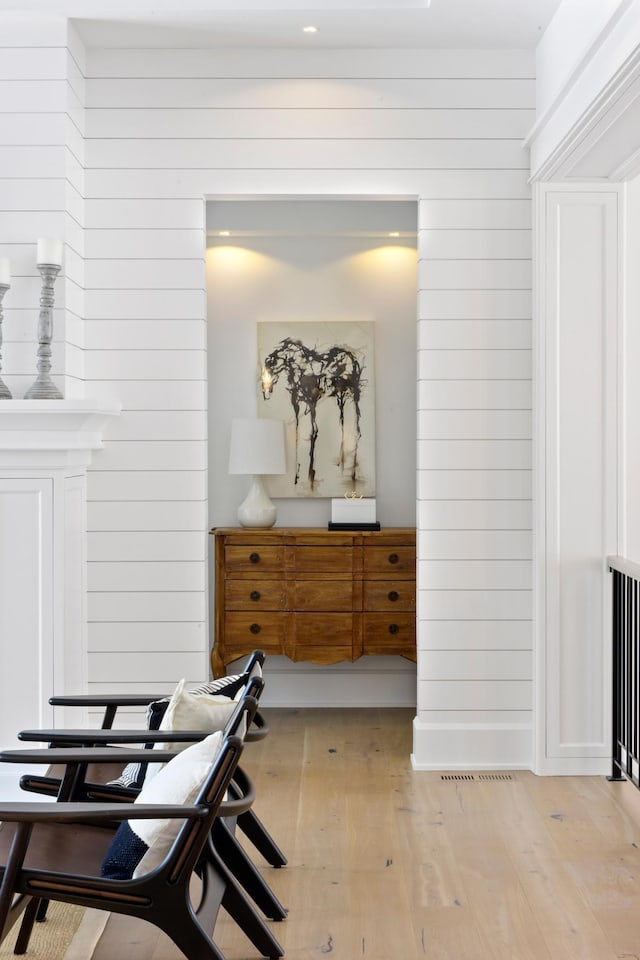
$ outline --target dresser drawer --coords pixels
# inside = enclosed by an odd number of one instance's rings
[[[364,606],[364,611],[388,611],[392,616],[394,611],[415,611],[416,605],[416,589],[414,580],[398,580],[389,581],[377,580],[365,581],[363,586]]]
[[[228,652],[236,649],[246,652],[247,644],[252,645],[252,649],[258,648],[271,653],[280,653],[285,639],[287,620],[287,613],[263,612],[258,610],[253,613],[249,612],[230,612],[225,615],[224,621],[225,646]]]
[[[298,613],[291,614],[294,622],[293,642],[290,648],[292,660],[329,664],[353,659],[353,639],[354,617],[346,613]]]
[[[351,546],[345,546],[338,548],[331,546],[302,545],[297,544],[293,547],[286,548],[290,551],[287,561],[287,566],[290,572],[296,575],[322,573],[351,575],[353,568],[353,550]]]
[[[364,551],[364,579],[382,579],[395,577],[415,579],[415,568],[416,560],[415,547],[406,545],[394,545],[378,546],[368,545]]]
[[[260,611],[281,610],[286,609],[286,592],[285,585],[282,580],[256,579],[246,579],[230,579],[225,583],[226,609],[235,611],[240,610],[256,610]]]
[[[316,611],[351,612],[354,608],[354,585],[352,580],[298,580],[290,584],[290,609],[302,611]]]
[[[284,552],[283,546],[278,544],[258,545],[238,545],[226,544],[224,552],[224,559],[226,576],[249,574],[253,576],[261,576],[268,573],[281,572],[283,568]]]
[[[375,613],[367,613],[363,615],[363,654],[369,654],[387,655],[398,654],[416,660],[415,643],[415,615],[408,613],[399,612],[397,616],[391,614]]]

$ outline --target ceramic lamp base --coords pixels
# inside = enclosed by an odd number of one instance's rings
[[[270,499],[260,476],[254,476],[247,496],[238,509],[238,520],[243,527],[267,529],[273,526],[276,519],[276,507]]]

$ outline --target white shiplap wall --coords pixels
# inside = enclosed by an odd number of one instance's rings
[[[5,14],[0,22],[0,255],[11,260],[12,284],[4,299],[3,346],[3,378],[14,396],[20,399],[36,377],[37,326],[41,283],[36,264],[36,244],[39,236],[65,239],[65,273],[56,281],[52,375],[66,397],[82,396],[81,309],[82,272],[83,134],[82,47],[72,27],[63,19],[26,20]]]
[[[206,196],[257,195],[410,196],[420,199],[419,392],[419,683],[415,749],[416,765],[480,762],[477,736],[464,757],[461,745],[469,732],[490,731],[503,759],[527,762],[531,672],[530,417],[530,202],[527,181],[528,156],[520,144],[534,117],[533,56],[516,51],[91,50],[87,55],[85,364],[90,393],[121,400],[125,409],[89,474],[90,679],[94,687],[170,683],[180,674],[199,680],[205,665],[206,427],[203,200]]]
[[[531,763],[532,657],[532,457],[531,264],[530,203],[517,196],[421,202],[420,281],[418,472],[419,577],[419,710],[415,725],[414,762],[418,767],[445,768],[520,766]]]

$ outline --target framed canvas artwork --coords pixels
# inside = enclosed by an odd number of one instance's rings
[[[375,495],[374,322],[318,322],[258,322],[258,357],[259,363],[258,416],[285,422],[287,474],[269,478],[269,492],[273,497],[338,497],[349,493],[368,498]]]

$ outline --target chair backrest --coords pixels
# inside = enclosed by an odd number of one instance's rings
[[[247,731],[255,715],[257,708],[257,695],[260,691],[256,688],[264,682],[257,678],[253,678],[249,683],[246,691],[238,701],[237,705],[225,726],[224,731],[224,736],[239,736],[244,742]]]
[[[256,649],[250,657],[245,666],[244,673],[249,675],[251,677],[262,677],[264,664],[266,658],[264,653]]]
[[[193,872],[207,842],[214,820],[223,801],[237,767],[243,747],[243,742],[239,736],[225,736],[218,754],[214,761],[197,797],[195,804],[208,806],[208,812],[203,818],[185,822],[164,862],[159,869],[161,873],[168,871],[169,882],[174,883]],[[247,709],[251,710],[251,704],[246,704]]]

